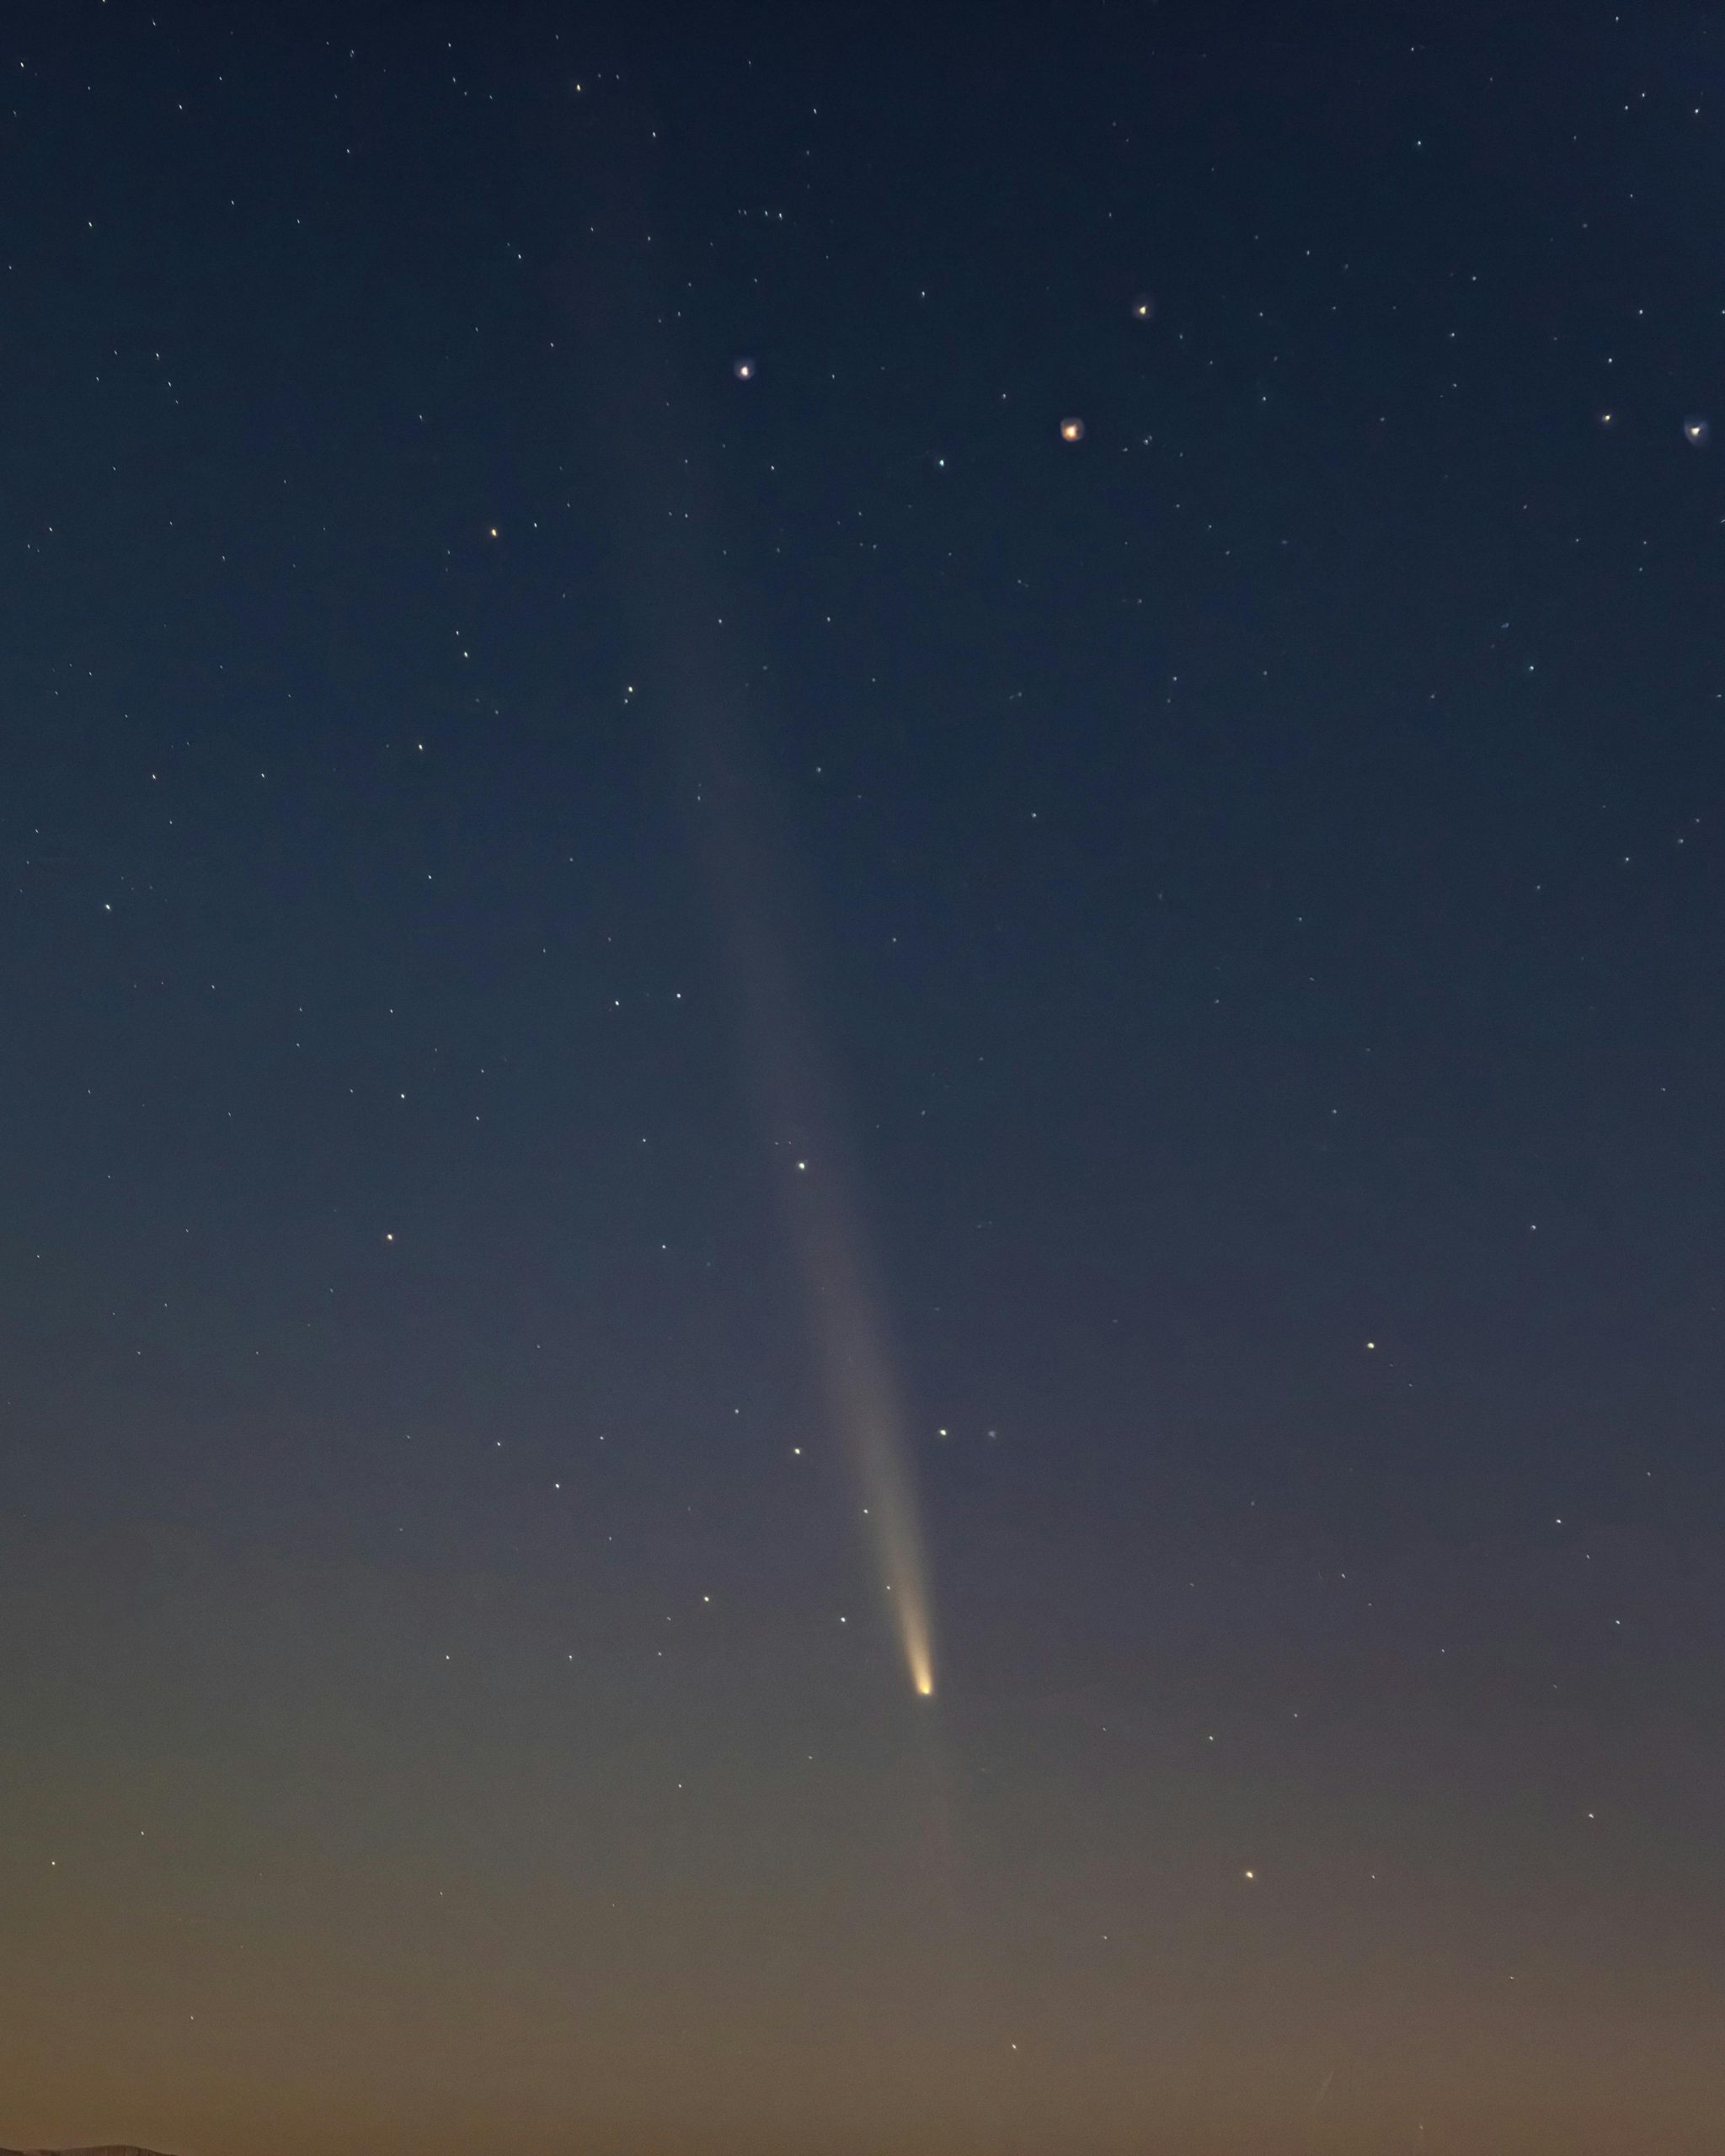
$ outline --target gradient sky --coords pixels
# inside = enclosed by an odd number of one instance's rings
[[[1722,1458],[1725,739],[1725,32],[1701,11],[1453,8],[248,6],[65,0],[13,12],[1,50],[4,780],[0,796],[0,2143],[144,2143],[186,2156],[452,2156],[481,2144],[631,2156],[1702,2156],[1725,2114]],[[884,1574],[902,1558],[932,1612],[936,1694],[914,1695]],[[879,1535],[880,1470],[913,1540]]]

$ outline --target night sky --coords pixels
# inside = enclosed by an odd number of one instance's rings
[[[1430,7],[296,6],[62,0],[10,13],[0,104],[0,2142],[140,2141],[187,2156],[1702,2156],[1725,2114],[1725,29],[1701,10]]]

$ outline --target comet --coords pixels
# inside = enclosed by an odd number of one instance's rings
[[[743,1049],[763,1123],[784,1166],[778,1179],[782,1205],[801,1288],[813,1358],[829,1422],[844,1444],[871,1560],[880,1578],[883,1604],[913,1692],[921,1700],[935,1696],[936,1676],[928,1566],[911,1444],[890,1343],[885,1299],[875,1281],[846,1159],[843,1118],[793,979],[783,932],[773,925],[792,916],[784,905],[763,902],[776,884],[767,866],[777,851],[762,837],[765,793],[740,776],[741,750],[734,740],[726,768],[702,783],[709,869],[741,1004]]]
[[[841,1089],[827,1080],[792,944],[792,926],[809,915],[790,889],[796,849],[779,833],[748,719],[764,670],[746,624],[750,607],[713,536],[720,524],[702,429],[694,424],[666,339],[667,308],[633,253],[602,247],[587,259],[591,350],[628,351],[631,362],[595,378],[593,403],[617,485],[618,552],[636,641],[649,659],[642,703],[664,715],[707,884],[709,912],[733,991],[739,1054],[772,1161],[826,1419],[843,1444],[868,1558],[911,1689],[919,1700],[935,1696],[936,1668],[928,1571],[912,1455],[889,1338],[886,1299],[873,1279],[856,1178],[848,1171]],[[739,382],[759,384],[757,361],[739,356],[731,369]]]
[[[936,1684],[926,1555],[909,1444],[887,1348],[881,1306],[867,1281],[857,1230],[841,1205],[825,1202],[825,1192],[798,1183],[798,1198],[812,1198],[799,1236],[812,1322],[830,1415],[846,1444],[873,1558],[880,1571],[889,1614],[914,1693],[932,1699]]]

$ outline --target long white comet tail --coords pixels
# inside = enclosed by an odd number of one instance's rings
[[[869,1286],[858,1214],[846,1196],[841,1116],[824,1081],[789,945],[795,911],[780,892],[782,849],[772,842],[771,787],[755,769],[745,719],[757,671],[740,659],[740,613],[715,543],[697,432],[679,435],[677,376],[665,341],[665,298],[641,280],[637,252],[600,252],[587,300],[595,336],[606,350],[619,336],[634,339],[639,368],[602,377],[612,401],[606,435],[617,463],[619,515],[638,631],[687,765],[700,851],[738,997],[740,1048],[767,1130],[803,1134],[814,1156],[784,1193],[828,1413],[846,1444],[883,1596],[914,1692],[929,1699],[936,1688],[928,1580],[911,1460],[888,1353],[884,1300]],[[693,505],[681,521],[645,510],[666,499]]]
[[[871,1551],[882,1579],[887,1610],[915,1693],[928,1699],[935,1691],[934,1653],[926,1557],[912,1463],[885,1343],[885,1329],[877,1299],[867,1283],[857,1233],[841,1194],[825,1187],[817,1163],[810,1182],[798,1175],[798,1241],[828,1406],[849,1449]]]
[[[784,921],[792,912],[777,896],[777,850],[761,833],[768,819],[765,785],[745,783],[743,748],[732,739],[729,758],[707,757],[701,790],[706,858],[739,997],[740,1033],[745,1066],[781,1164],[784,1216],[804,1292],[813,1353],[828,1416],[849,1454],[868,1541],[912,1687],[920,1698],[932,1698],[936,1681],[928,1575],[912,1461],[889,1351],[884,1300],[872,1284],[860,1219],[846,1173],[845,1118],[839,1112],[796,980]],[[797,1155],[783,1149],[794,1134]]]

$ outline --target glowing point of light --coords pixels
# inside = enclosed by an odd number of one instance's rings
[[[1060,437],[1066,443],[1076,443],[1083,440],[1086,430],[1083,419],[1075,417],[1070,417],[1061,421],[1059,430]]]
[[[739,358],[733,364],[733,373],[738,381],[747,382],[753,378],[756,371],[755,362],[750,358]]]
[[[1684,420],[1683,431],[1685,438],[1692,446],[1701,447],[1706,445],[1710,436],[1710,424],[1705,419],[1692,416]]]

